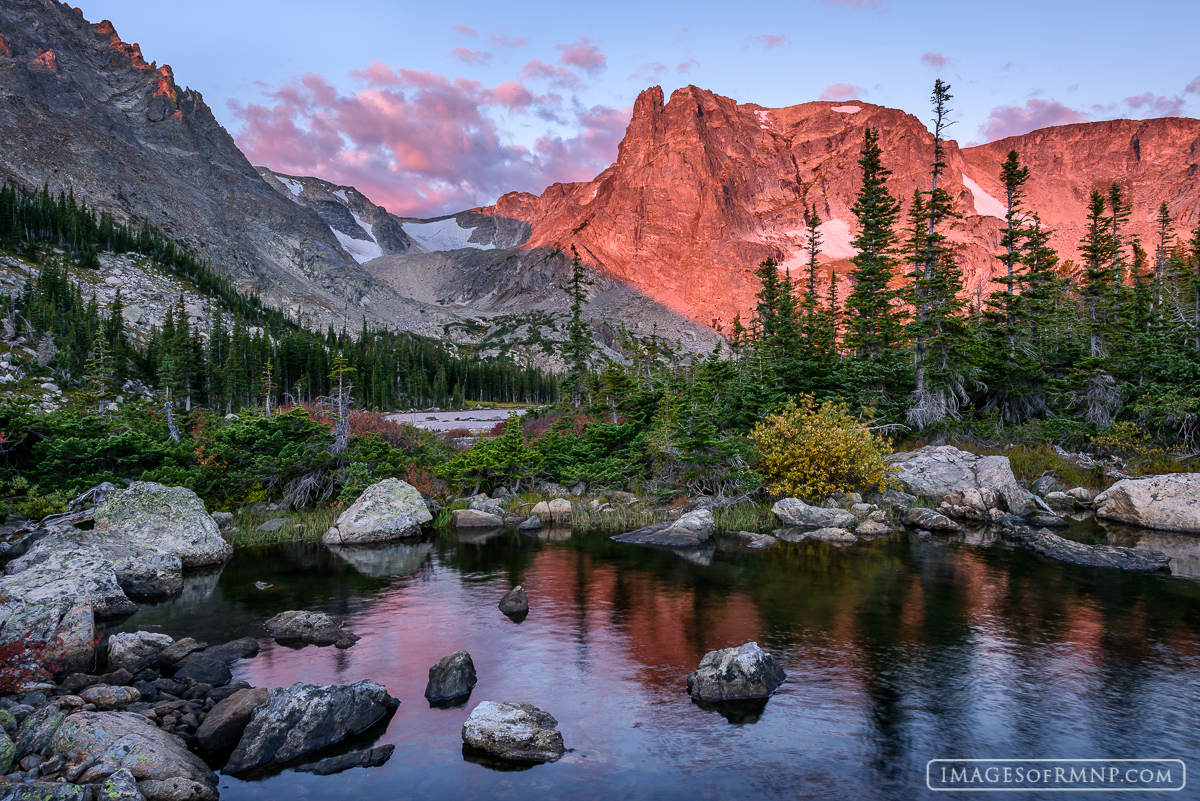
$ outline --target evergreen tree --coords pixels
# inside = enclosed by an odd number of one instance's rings
[[[566,363],[568,372],[564,380],[564,385],[574,406],[581,406],[585,399],[586,380],[589,370],[589,359],[595,348],[590,329],[583,317],[583,309],[587,302],[586,287],[591,283],[586,280],[586,272],[576,247],[572,244],[572,273],[567,288],[567,295],[571,299],[570,316],[567,328],[568,339],[564,346],[563,358]]]

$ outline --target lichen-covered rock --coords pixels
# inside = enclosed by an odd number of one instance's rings
[[[248,688],[239,690],[215,705],[209,712],[196,732],[196,741],[201,749],[211,752],[220,751],[233,746],[239,741],[255,710],[267,702],[268,690],[264,688]]]
[[[770,696],[786,678],[786,674],[770,654],[764,651],[754,641],[738,647],[711,651],[704,656],[696,670],[687,677],[687,690],[692,697],[698,700],[709,702],[762,698]]]
[[[1003,510],[1022,517],[1036,513],[1038,508],[1031,494],[1015,480],[1008,457],[1000,456],[980,456],[949,446],[926,446],[916,451],[891,455],[886,459],[898,469],[897,479],[905,492],[938,503],[956,492],[969,489],[989,489],[1003,502]]]
[[[868,519],[859,524],[854,533],[859,539],[874,539],[892,534],[892,528],[885,523],[878,521]]]
[[[454,529],[475,528],[499,528],[504,526],[504,517],[472,509],[460,509],[451,511],[451,524]]]
[[[217,524],[207,512],[198,496],[189,489],[146,482],[135,482],[123,491],[110,495],[95,513],[95,531],[158,554],[173,554],[179,557],[184,568],[225,563],[232,554],[232,547],[221,537]]]
[[[427,700],[435,702],[445,701],[462,696],[470,692],[477,682],[477,675],[469,652],[462,649],[453,654],[442,658],[438,663],[430,668],[427,686],[423,695]]]
[[[499,504],[491,500],[485,495],[480,495],[470,499],[469,505],[469,509],[482,512],[503,518],[507,515],[505,509]]]
[[[13,763],[16,749],[15,744],[6,731],[0,728],[0,774],[7,774]]]
[[[124,668],[134,674],[157,661],[160,653],[173,644],[174,640],[166,634],[142,631],[130,633],[117,633],[110,636],[107,646],[108,669],[113,670]]]
[[[46,704],[35,711],[23,720],[19,726],[14,737],[15,747],[13,758],[16,762],[30,755],[42,755],[53,744],[56,732],[67,717],[53,704]]]
[[[106,710],[117,708],[141,701],[141,694],[139,690],[133,687],[119,686],[113,686],[102,684],[98,684],[87,688],[80,693],[78,697],[86,704],[93,704],[97,709]]]
[[[483,750],[497,757],[508,760],[542,762],[555,762],[565,753],[562,735],[557,729],[558,721],[551,715],[527,703],[484,701],[475,707],[463,725],[462,738],[466,745]]]
[[[30,592],[0,600],[0,644],[6,645],[15,642],[47,646],[37,655],[52,673],[91,671],[95,665],[95,621],[91,603],[72,594],[58,595],[52,587],[46,592]],[[0,593],[6,592],[4,581],[0,581]],[[15,653],[12,658],[21,659]]]
[[[125,712],[78,712],[68,717],[55,732],[53,744],[54,753],[64,756],[65,762],[61,772],[68,782],[87,784],[100,783],[121,769],[126,769],[140,782],[147,780],[187,779],[209,787],[209,799],[216,800],[217,777],[199,757],[189,751],[181,740],[160,730],[143,715]]]
[[[324,613],[300,610],[280,612],[265,622],[264,626],[274,639],[281,644],[314,644],[319,646],[334,645],[341,649],[348,648],[361,638],[357,635],[341,628],[342,622]]]
[[[138,782],[138,788],[148,801],[217,801],[217,790],[202,782],[180,777],[173,777],[166,779],[151,779]]]
[[[787,526],[792,527],[821,528],[839,528],[846,529],[853,528],[857,523],[857,517],[843,509],[812,506],[797,498],[784,498],[774,504],[771,512]]]
[[[5,777],[0,779],[0,801],[88,801],[93,798],[90,787],[72,784],[53,782],[29,781],[17,783]]]
[[[5,566],[6,577],[0,580],[0,593],[11,598],[24,600],[30,603],[57,603],[69,599],[73,605],[81,601],[89,602],[95,615],[102,618],[131,614],[138,608],[125,594],[118,581],[112,562],[96,549],[62,542],[55,538],[47,537],[37,544],[29,553]]]
[[[399,702],[389,696],[383,686],[371,681],[362,681],[351,685],[317,685],[298,683],[290,687],[270,690],[266,703],[256,709],[225,769],[228,773],[237,773],[269,764],[284,764],[304,754],[340,741],[346,737],[364,730],[397,707]]]
[[[653,524],[634,531],[611,537],[616,541],[625,543],[681,547],[697,546],[707,542],[716,531],[716,527],[712,513],[707,508],[683,514],[678,520],[666,523]]]
[[[554,498],[548,503],[547,510],[547,516],[553,523],[560,523],[569,522],[572,516],[573,508],[571,501],[564,498]]]
[[[327,545],[359,545],[383,542],[420,535],[422,524],[432,522],[432,516],[419,491],[408,483],[394,478],[389,478],[368,487],[350,507],[343,512],[321,540]]]
[[[524,615],[529,611],[529,607],[526,593],[523,586],[519,585],[510,590],[501,600],[498,605],[499,610],[506,615]]]
[[[1094,498],[1097,517],[1151,529],[1200,534],[1200,473],[1180,473],[1121,480]]]
[[[97,801],[146,801],[145,797],[139,790],[135,777],[127,769],[122,768],[109,776],[102,786]]]

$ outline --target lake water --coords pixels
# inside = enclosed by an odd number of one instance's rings
[[[222,776],[221,799],[673,799],[905,799],[946,796],[925,790],[925,763],[936,758],[1200,758],[1200,583],[1183,575],[1142,575],[1059,564],[984,537],[922,541],[908,534],[840,549],[823,543],[781,544],[758,553],[721,539],[713,549],[683,554],[611,542],[606,536],[561,530],[535,537],[513,532],[467,535],[444,532],[381,549],[336,555],[317,543],[239,551],[220,573],[193,575],[182,597],[143,609],[111,630],[146,629],[218,643],[249,634],[264,643],[260,655],[234,665],[235,677],[261,687],[377,680],[403,702],[393,718],[355,740],[355,747],[394,742],[397,751],[385,766],[320,777],[287,771],[255,782]],[[527,701],[555,715],[570,753],[557,763],[510,771],[480,763],[462,749],[460,725],[481,700]],[[790,678],[766,704],[718,711],[691,702],[683,683],[706,651],[752,640],[774,653]],[[353,648],[285,648],[263,638],[263,620],[287,609],[315,609],[346,616],[347,627],[363,637]],[[461,708],[432,708],[422,697],[429,667],[458,648],[471,651],[480,682]],[[518,582],[527,588],[532,611],[516,624],[495,608],[501,596]],[[1179,572],[1187,574],[1200,543],[1186,539],[1176,546]]]

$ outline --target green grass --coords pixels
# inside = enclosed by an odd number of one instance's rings
[[[333,524],[341,510],[328,504],[317,508],[294,511],[253,511],[245,510],[234,517],[234,526],[223,535],[235,547],[255,547],[295,541],[314,541],[320,538]],[[289,522],[276,531],[268,532],[258,531],[258,527],[269,520],[285,517]]]

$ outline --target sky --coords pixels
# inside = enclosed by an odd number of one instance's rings
[[[383,0],[78,0],[88,20],[111,19],[124,41],[140,43],[146,59],[172,65],[178,83],[198,90],[253,164],[352,186],[396,214],[427,217],[490,203],[506,191],[540,192],[553,182],[589,180],[613,162],[638,92],[657,84],[667,93],[690,84],[745,102],[774,108],[816,100],[859,100],[909,111],[928,122],[930,88],[938,76],[952,85],[955,125],[949,134],[966,146],[1053,125],[1102,119],[1200,115],[1200,64],[1193,55],[1200,5],[1192,0],[1145,0],[1137,4],[1107,0],[1011,0],[1005,4],[890,0],[816,0],[781,3],[651,2],[398,2]]]

